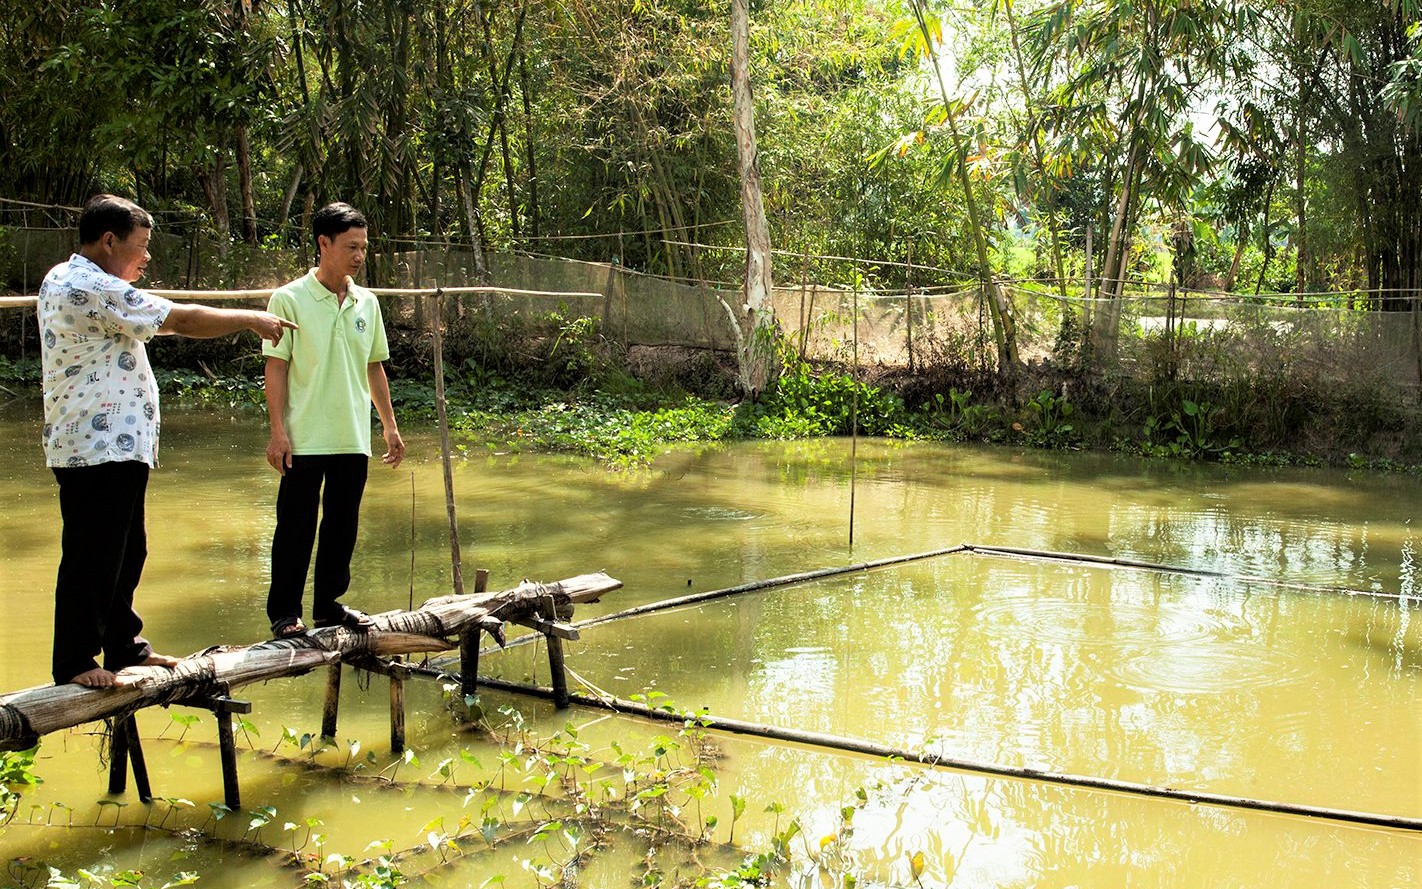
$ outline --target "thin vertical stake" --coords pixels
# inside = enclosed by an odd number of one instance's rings
[[[443,291],[437,286],[434,293],[435,304],[432,316],[434,367],[435,371],[437,411],[441,445],[441,455],[449,528],[454,592],[460,595],[464,594],[460,548],[453,488],[442,351]]]
[[[859,400],[858,381],[859,360],[858,319],[858,304],[859,282],[856,277],[852,299],[853,327],[853,355],[852,382],[853,398],[851,404],[851,475],[848,536],[849,548],[852,554],[854,535],[855,501],[857,482],[857,409]]]
[[[410,544],[410,567],[409,600],[408,610],[414,611],[413,600],[415,581],[416,535],[416,494],[415,473],[412,469],[410,474],[411,482]]]

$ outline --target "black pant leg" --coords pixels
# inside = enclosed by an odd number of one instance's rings
[[[313,606],[313,618],[317,620],[332,618],[341,609],[338,600],[350,586],[350,565],[358,533],[359,511],[368,472],[369,458],[363,454],[339,454],[326,457],[326,477],[315,566]]]
[[[62,523],[62,553],[56,581],[52,675],[57,684],[67,683],[76,675],[98,667],[96,658],[110,639],[122,650],[109,653],[105,661],[121,667],[136,649],[148,650],[146,641],[138,634],[143,624],[131,605],[146,553],[142,529],[148,465],[134,460],[81,467],[55,467],[54,472],[59,488]],[[130,549],[130,533],[136,520],[139,530],[136,548]]]
[[[152,654],[153,648],[141,634],[144,622],[134,608],[134,598],[148,553],[146,542],[146,488],[149,473],[146,464],[133,463],[141,469],[136,484],[136,490],[132,490],[132,511],[129,517],[128,529],[103,638],[104,668],[113,671],[141,663]]]
[[[271,578],[267,606],[268,619],[274,623],[285,618],[300,617],[302,613],[302,599],[315,540],[320,493],[324,472],[323,458],[318,456],[293,456],[291,465],[282,477],[277,500],[276,521],[271,550]]]

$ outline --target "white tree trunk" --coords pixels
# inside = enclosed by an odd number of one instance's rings
[[[758,398],[771,376],[775,354],[773,307],[770,300],[772,291],[772,260],[769,234],[762,193],[754,120],[754,110],[750,76],[749,19],[748,0],[732,0],[731,21],[732,45],[732,88],[734,108],[734,124],[738,153],[740,186],[747,241],[747,258],[744,302],[737,313],[738,377],[744,394],[753,399]]]

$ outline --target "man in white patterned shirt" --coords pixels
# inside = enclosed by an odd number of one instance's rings
[[[99,688],[126,684],[116,671],[133,665],[176,666],[177,659],[156,653],[141,634],[142,623],[132,604],[147,552],[143,506],[149,470],[156,464],[159,426],[158,390],[144,344],[159,333],[208,338],[248,330],[276,343],[293,324],[266,312],[174,303],[131,286],[143,275],[150,257],[147,249],[153,226],[152,217],[135,203],[112,195],[97,195],[86,205],[79,221],[80,250],[48,273],[41,287],[37,306],[41,333],[45,419],[43,436],[46,458],[58,481],[63,522],[61,559],[57,579],[52,673],[56,684],[72,683]],[[95,659],[103,651],[103,668]]]

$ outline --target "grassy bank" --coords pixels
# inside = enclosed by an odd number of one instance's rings
[[[549,450],[589,455],[615,468],[641,468],[668,444],[757,439],[794,439],[857,434],[903,439],[993,443],[1033,448],[1111,450],[1155,458],[1267,465],[1331,465],[1387,471],[1422,472],[1406,410],[1361,393],[1312,394],[1303,406],[1298,398],[1251,387],[1235,392],[1185,385],[1132,387],[1038,374],[1014,402],[991,391],[991,381],[969,376],[879,373],[876,383],[855,378],[844,369],[789,360],[775,385],[756,403],[726,398],[725,370],[698,358],[697,368],[649,369],[644,358],[640,376],[585,349],[579,353],[563,343],[564,360],[538,374],[494,367],[469,357],[446,370],[447,411],[457,447],[506,451]],[[216,407],[260,409],[263,398],[261,379],[247,368],[203,369],[159,369],[158,376],[164,398]],[[405,370],[392,372],[392,397],[401,418],[429,422],[436,416],[435,386],[422,361],[407,359]],[[0,391],[15,397],[39,395],[39,368],[35,360],[0,359]],[[683,384],[699,378],[701,395]]]

